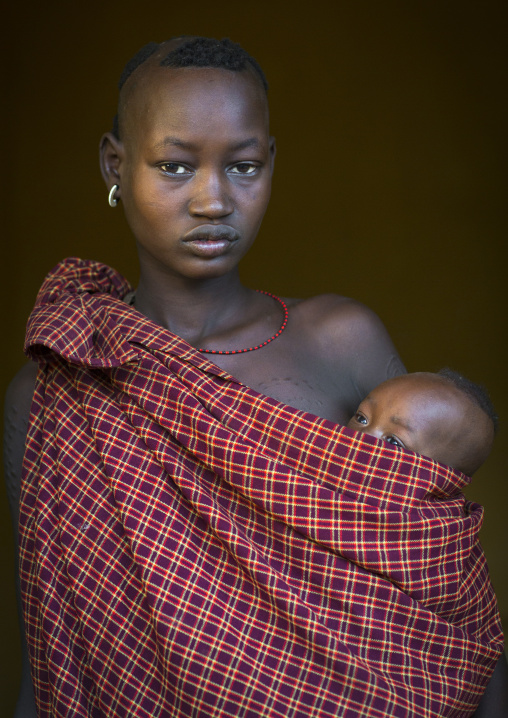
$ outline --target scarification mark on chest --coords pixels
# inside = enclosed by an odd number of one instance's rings
[[[313,407],[324,405],[322,399],[320,398],[323,394],[322,390],[312,384],[303,377],[296,378],[292,377],[274,377],[266,381],[258,383],[255,390],[281,400],[288,401],[292,400],[304,404],[308,410]]]

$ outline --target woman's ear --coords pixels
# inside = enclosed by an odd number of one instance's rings
[[[124,150],[122,142],[112,133],[108,132],[103,135],[100,142],[100,164],[101,172],[109,191],[114,184],[118,185],[120,189],[116,191],[116,196],[120,197],[121,187],[119,169],[124,156]]]
[[[270,135],[269,142],[270,164],[270,170],[271,174],[273,174],[274,164],[276,152],[276,146],[275,137],[271,136]]]

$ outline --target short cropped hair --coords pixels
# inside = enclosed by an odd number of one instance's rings
[[[256,74],[266,93],[268,89],[268,84],[264,73],[258,62],[238,44],[227,38],[219,40],[211,38],[190,36],[187,40],[171,51],[160,61],[160,66],[175,68],[194,67],[205,67],[226,69],[235,72],[241,72],[250,66]],[[120,91],[132,73],[161,47],[160,43],[150,42],[144,46],[126,63],[119,80],[118,87]],[[112,133],[119,139],[119,133],[118,114],[114,117]]]
[[[499,419],[489,395],[485,387],[479,384],[473,382],[459,373],[447,367],[438,370],[437,374],[451,383],[479,407],[492,421],[495,434],[498,429]]]

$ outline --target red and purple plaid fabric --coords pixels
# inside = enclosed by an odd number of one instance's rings
[[[26,347],[41,364],[25,458],[21,516],[21,578],[39,717],[215,717],[256,718],[470,716],[502,650],[503,641],[496,603],[478,536],[483,510],[460,495],[466,478],[431,461],[280,404],[241,385],[176,336],[154,324],[120,300],[130,288],[118,274],[103,265],[71,259],[57,266],[45,281],[29,323]]]

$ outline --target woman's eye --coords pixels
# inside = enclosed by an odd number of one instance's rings
[[[230,172],[237,174],[248,175],[254,174],[258,168],[258,166],[252,163],[248,162],[243,162],[235,165],[231,167]]]
[[[186,174],[190,171],[183,165],[178,163],[166,163],[159,165],[160,169],[166,174],[175,175],[181,175]]]
[[[404,445],[400,440],[393,436],[388,436],[384,438],[386,442],[404,449]]]
[[[363,414],[357,413],[355,416],[355,418],[356,422],[360,424],[365,425],[368,423],[367,419]]]

